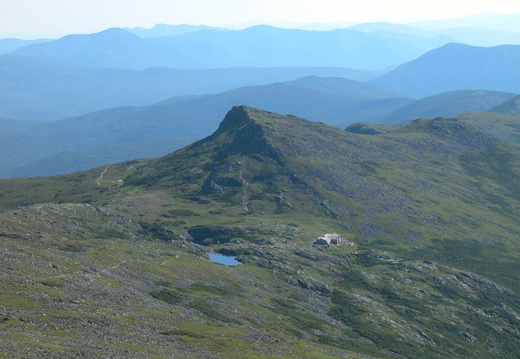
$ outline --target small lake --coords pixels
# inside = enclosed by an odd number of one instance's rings
[[[222,254],[216,253],[210,253],[209,256],[212,261],[216,263],[222,264],[228,266],[237,266],[242,264],[244,264],[239,261],[233,256],[227,256]]]

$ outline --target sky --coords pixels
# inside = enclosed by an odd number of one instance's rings
[[[390,0],[190,0],[0,0],[0,37],[32,38],[45,37],[54,38],[73,33],[92,33],[112,27],[151,27],[156,24],[202,24],[214,26],[239,27],[256,24],[285,25],[301,23],[333,23],[350,24],[373,21],[386,21],[402,23],[419,20],[452,18],[481,13],[520,13],[520,1],[516,0]]]

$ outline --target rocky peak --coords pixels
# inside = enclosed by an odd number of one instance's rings
[[[231,130],[240,128],[254,120],[251,116],[251,113],[253,109],[246,106],[234,106],[226,115],[219,127],[215,134],[219,134],[223,132]]]

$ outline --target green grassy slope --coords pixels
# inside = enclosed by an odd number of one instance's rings
[[[326,125],[238,106],[230,111],[214,135],[163,158],[115,164],[67,176],[0,181],[3,258],[6,270],[2,274],[0,344],[9,357],[114,356],[145,358],[173,357],[274,358],[291,357],[314,358],[441,358],[515,358],[519,349],[519,255],[519,159],[517,146],[455,119],[419,120],[394,132],[370,136],[351,133]],[[355,245],[325,247],[312,244],[317,236],[335,231]],[[235,255],[245,264],[228,268],[208,261],[209,251]]]
[[[467,113],[463,113],[455,116],[455,118],[492,134],[502,139],[515,143],[520,143],[520,116],[487,112],[471,112]]]

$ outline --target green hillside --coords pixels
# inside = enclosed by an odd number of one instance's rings
[[[495,136],[513,143],[520,144],[520,116],[518,116],[489,112],[469,112],[458,115],[454,117],[459,120],[472,125],[494,135]]]
[[[0,346],[8,358],[114,357],[167,358],[516,358],[520,349],[519,262],[520,157],[517,146],[457,119],[418,120],[393,132],[376,135],[355,134],[322,124],[241,106],[232,109],[213,135],[160,159],[120,163],[70,175],[0,181],[2,259],[5,269],[0,276]],[[208,252],[237,256],[244,264],[233,268],[209,261]],[[330,246],[312,244],[319,235],[337,232],[343,237],[343,244]]]

